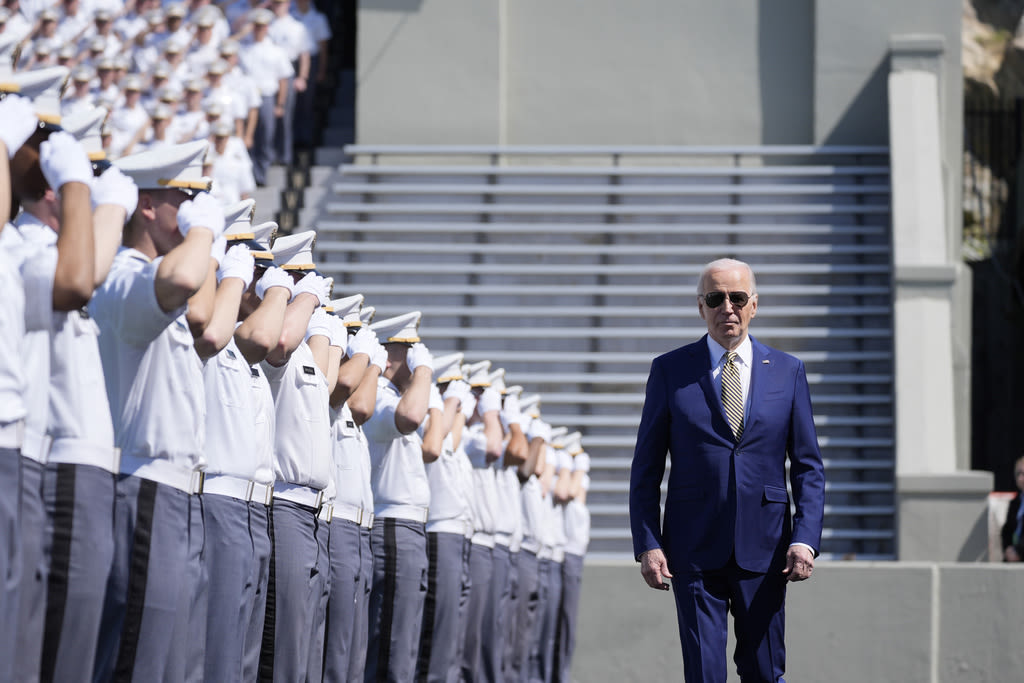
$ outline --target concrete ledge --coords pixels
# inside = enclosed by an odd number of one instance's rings
[[[899,286],[938,286],[947,287],[953,285],[957,279],[957,270],[955,265],[898,265],[894,266],[893,275],[894,283]]]
[[[1009,565],[908,562],[819,562],[812,580],[790,586],[787,599],[787,680],[836,683],[874,681],[945,683],[1019,680],[1024,666],[1024,649],[1019,647],[1019,615],[1024,612],[1024,592],[1020,591],[1024,568]],[[653,591],[643,584],[637,564],[587,564],[585,568],[573,681],[628,681],[681,680],[681,654],[672,592]],[[739,682],[730,660],[735,641],[729,636],[730,683]]]
[[[961,471],[947,474],[898,474],[896,478],[897,488],[900,495],[921,494],[945,497],[952,495],[966,495],[987,497],[994,487],[994,476],[992,472],[976,471]]]

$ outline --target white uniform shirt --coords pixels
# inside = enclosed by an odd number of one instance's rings
[[[466,488],[463,468],[456,453],[452,447],[452,437],[449,433],[443,441],[442,452],[438,459],[425,465],[430,488],[430,500],[428,532],[441,532],[465,535],[473,523],[472,512],[469,501],[466,496]]]
[[[207,475],[222,474],[249,480],[254,479],[258,468],[256,432],[252,427],[255,413],[255,395],[253,391],[251,370],[232,338],[220,352],[205,361],[203,375],[207,406],[206,425],[206,437]]]
[[[99,328],[85,311],[54,311],[51,317],[50,338],[50,381],[48,434],[52,440],[48,462],[78,464],[94,466],[114,472],[116,467],[113,427],[98,345]],[[51,249],[56,252],[55,244]]]
[[[89,304],[89,312],[100,328],[99,344],[116,443],[121,449],[121,471],[173,485],[185,474],[188,482],[192,471],[204,464],[205,402],[201,365],[185,315],[186,305],[166,313],[160,308],[155,291],[155,277],[161,258],[152,261],[135,249],[121,248],[114,260],[109,275]]]
[[[274,397],[276,418],[275,433],[275,475],[277,481],[322,490],[326,489],[331,479],[333,467],[329,415],[328,382],[317,365],[310,347],[304,342],[297,347],[286,364],[278,368],[264,362],[260,365],[269,382]]]
[[[209,149],[208,158],[212,165],[211,175],[213,182],[211,193],[226,205],[234,204],[241,200],[243,195],[250,195],[255,191],[256,187],[251,159],[241,139],[232,135],[227,141],[224,154],[218,154],[212,144]]]
[[[521,544],[522,549],[535,553],[539,552],[543,543],[544,507],[545,507],[541,484],[539,480],[535,475],[531,475],[529,479],[521,485],[522,528],[523,538]]]
[[[112,112],[108,120],[112,130],[110,151],[112,156],[119,156],[127,145],[137,133],[149,123],[150,118],[142,104],[138,103],[133,107],[119,107]]]
[[[302,54],[311,52],[311,37],[304,24],[290,15],[284,15],[273,20],[269,26],[268,37],[285,52],[290,62],[295,63]]]
[[[290,60],[285,52],[268,38],[258,43],[250,41],[243,45],[239,55],[240,62],[247,75],[252,78],[262,97],[269,97],[277,94],[280,80],[293,77],[295,73]]]
[[[588,508],[579,499],[575,498],[565,506],[565,553],[580,556],[585,555],[590,539],[590,514]],[[573,458],[573,472],[584,472],[582,480],[582,486],[584,490],[589,489],[589,474],[590,464],[589,455],[582,453]]]
[[[319,54],[321,41],[330,41],[332,34],[327,19],[323,14],[310,5],[309,11],[305,13],[300,12],[297,7],[292,7],[291,14],[305,27],[310,40],[310,52],[311,56]]]
[[[474,542],[484,541],[484,544],[493,547],[493,539],[482,539],[480,535],[494,535],[496,528],[496,509],[498,498],[497,484],[494,468],[486,463],[486,437],[483,432],[483,425],[479,423],[463,429],[463,440],[466,454],[473,468],[473,500],[474,518],[477,533],[474,537]]]
[[[494,508],[495,516],[495,533],[503,536],[499,541],[506,545],[511,545],[511,538],[516,532],[520,517],[519,507],[515,504],[519,498],[519,487],[518,480],[513,471],[511,481],[508,476],[509,469],[501,466],[500,459],[493,464],[497,498]]]
[[[12,243],[17,241],[17,246],[7,247],[18,263],[25,294],[25,332],[21,360],[27,382],[24,397],[27,413],[22,455],[40,463],[45,463],[48,448],[46,435],[49,418],[50,338],[54,278],[57,264],[56,233],[33,216],[23,211],[14,222],[15,229],[8,228],[4,232]]]
[[[260,366],[250,366],[251,379],[250,388],[253,393],[254,411],[253,424],[256,443],[256,456],[257,466],[254,480],[258,483],[266,485],[273,483],[275,479],[274,462],[274,449],[276,434],[276,413],[272,391],[269,383]]]
[[[24,400],[26,381],[21,355],[21,348],[24,343],[25,329],[25,293],[21,277],[16,263],[7,250],[11,235],[16,230],[8,223],[0,233],[0,291],[4,292],[0,299],[0,328],[3,332],[0,336],[0,428],[25,419],[27,412]],[[9,438],[15,435],[0,431],[4,439],[0,446],[6,448],[21,448],[20,431],[16,443]]]
[[[245,113],[239,118],[246,118],[250,109],[258,109],[261,104],[262,95],[254,79],[247,74],[244,69],[236,66],[223,76],[223,86],[238,94],[243,103],[241,107]]]
[[[374,509],[371,482],[371,463],[369,445],[361,427],[357,425],[347,404],[343,404],[332,426],[332,440],[335,469],[335,505],[349,505],[369,513]]]
[[[425,521],[426,512],[430,504],[430,489],[422,457],[422,441],[417,431],[407,434],[400,433],[395,423],[395,412],[401,398],[400,391],[388,380],[380,377],[374,414],[365,424],[363,428],[368,441],[372,467],[371,481],[376,517],[394,517]]]

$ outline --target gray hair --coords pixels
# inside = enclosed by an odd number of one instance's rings
[[[745,262],[730,258],[722,258],[707,263],[702,270],[697,283],[697,294],[702,296],[704,281],[708,274],[713,271],[730,269],[742,267],[748,271],[751,285],[751,290],[750,294],[756,294],[757,290],[755,277],[752,268]]]

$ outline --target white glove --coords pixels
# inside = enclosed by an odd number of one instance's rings
[[[64,131],[59,131],[51,134],[48,139],[41,143],[39,151],[39,160],[41,171],[48,184],[55,190],[70,182],[78,182],[91,186],[93,178],[92,165],[85,150],[73,135]]]
[[[352,357],[360,353],[366,354],[371,360],[374,353],[379,345],[375,332],[368,327],[362,327],[356,334],[351,336],[348,341],[348,356]]]
[[[319,307],[325,306],[329,302],[330,296],[330,291],[333,281],[311,272],[302,278],[293,288],[293,295],[296,296],[305,293],[311,294],[317,297]]]
[[[268,290],[274,287],[281,287],[287,289],[290,300],[294,286],[294,282],[292,278],[287,272],[280,268],[276,267],[269,267],[259,281],[257,282],[255,292],[258,298],[262,300]]]
[[[373,352],[370,357],[371,364],[375,365],[379,368],[382,375],[387,366],[388,358],[388,353],[386,348],[378,342]]]
[[[217,273],[218,283],[227,278],[239,278],[244,284],[243,289],[248,289],[254,275],[254,258],[251,253],[249,247],[244,244],[237,244],[228,249],[221,261]]]
[[[184,202],[178,207],[177,220],[179,232],[185,237],[193,227],[209,230],[215,241],[224,232],[225,224],[223,209],[218,200],[209,193],[201,193],[193,199]]]
[[[478,399],[479,411],[481,415],[493,411],[501,411],[501,396],[494,388],[486,388]]]
[[[441,394],[436,384],[431,384],[428,405],[428,410],[433,409],[439,410],[443,412],[444,408],[444,402],[441,396]]]
[[[330,346],[339,347],[342,352],[343,357],[348,346],[348,331],[341,320],[335,316],[331,315],[330,318],[331,329]]]
[[[211,246],[211,258],[217,262],[219,267],[225,255],[227,247],[227,239],[223,236],[216,238]]]
[[[542,420],[538,419],[533,419],[530,425],[529,432],[526,434],[531,441],[535,438],[541,438],[546,442],[550,443],[551,439],[551,433],[552,429],[550,425]]]
[[[131,217],[137,207],[138,197],[138,189],[134,181],[115,166],[111,166],[99,176],[92,180],[91,197],[93,209],[101,205],[116,205],[125,209],[127,218]]]
[[[0,138],[7,148],[9,158],[13,158],[16,153],[32,135],[36,131],[39,122],[30,99],[11,94],[0,102]]]
[[[411,372],[415,372],[418,367],[426,367],[433,370],[433,358],[427,347],[422,342],[417,342],[412,345],[407,353],[406,362]]]
[[[501,420],[503,428],[507,431],[512,423],[519,424],[522,416],[518,397],[514,394],[510,394],[505,396],[501,412]]]
[[[330,339],[332,326],[331,321],[332,316],[326,312],[323,308],[318,308],[313,313],[309,322],[305,336],[307,342],[312,336],[321,335]]]
[[[463,380],[452,380],[448,385],[442,397],[446,401],[450,398],[457,398],[463,405],[467,400],[467,398],[471,398],[471,389],[468,383]]]
[[[467,422],[471,419],[474,413],[477,402],[476,398],[470,393],[466,398],[462,400],[461,411]]]

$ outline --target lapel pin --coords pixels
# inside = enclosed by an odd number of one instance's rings
[[[762,363],[768,365],[766,364],[770,364],[770,361],[766,359],[762,360]]]

